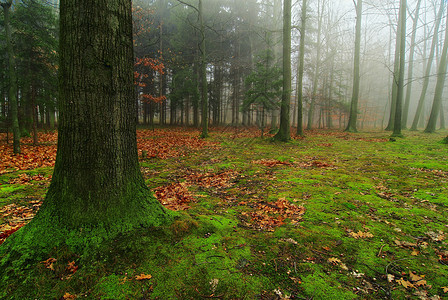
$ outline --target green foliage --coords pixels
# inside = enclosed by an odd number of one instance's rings
[[[264,109],[264,110],[269,111],[278,107],[278,102],[282,92],[282,73],[280,68],[273,63],[274,59],[273,52],[270,50],[266,50],[265,52],[257,56],[256,69],[247,77],[245,82],[247,87],[246,97],[245,97],[242,108],[246,112],[251,106],[253,104]]]

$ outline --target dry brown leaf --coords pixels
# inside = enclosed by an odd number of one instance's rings
[[[397,283],[401,284],[403,287],[408,288],[415,288],[415,286],[410,282],[402,278],[398,280],[397,279]]]
[[[416,282],[414,281],[419,281],[423,279],[426,276],[422,275],[424,276],[419,276],[413,273],[414,272],[409,272],[410,280]]]
[[[357,239],[372,238],[373,236],[374,235],[368,232],[366,232],[358,231],[357,233],[353,232],[350,232],[349,235],[354,238]]]
[[[404,241],[394,240],[396,241],[394,241],[396,245],[401,247],[410,248],[416,247],[419,246],[415,243],[412,243]]]
[[[342,262],[339,258],[331,257],[332,258],[328,258],[328,262],[334,265],[337,265],[342,263]]]
[[[418,287],[427,285],[427,281],[422,279],[423,280],[420,280],[414,283],[414,285]]]
[[[152,275],[142,273],[139,275],[137,275],[135,279],[138,280],[147,280],[152,278]]]

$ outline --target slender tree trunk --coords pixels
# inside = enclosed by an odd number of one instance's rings
[[[206,62],[206,54],[205,31],[205,27],[203,19],[203,5],[202,0],[199,0],[199,9],[198,7],[199,15],[200,28],[201,42],[200,46],[201,56],[201,95],[202,121],[202,129],[201,138],[208,138],[208,98],[207,85]]]
[[[397,96],[395,114],[395,118],[392,137],[402,137],[401,130],[402,128],[401,121],[403,105],[404,88],[405,60],[406,36],[406,0],[401,0],[399,14],[400,12],[399,20],[399,24],[397,31],[397,39],[400,39],[400,43],[399,60],[399,68],[397,92]]]
[[[303,123],[303,85],[304,63],[305,48],[306,26],[307,4],[307,0],[302,0],[302,4],[300,38],[299,61],[298,71],[297,88],[297,136],[304,136]]]
[[[445,123],[445,119],[444,112],[443,103],[441,103],[440,112],[440,128],[438,129],[442,130],[446,129]]]
[[[36,102],[36,88],[34,83],[32,83],[31,86],[31,103],[32,119],[33,139],[33,144],[35,147],[38,143],[38,132],[37,127],[38,119],[37,121],[38,115],[38,114]]]
[[[323,2],[321,5],[321,0],[318,0],[318,15],[319,13],[318,21],[317,38],[316,53],[317,53],[316,57],[316,61],[313,79],[313,92],[312,92],[310,105],[308,113],[307,128],[308,130],[312,129],[313,121],[314,109],[317,96],[318,83],[320,66],[321,45],[321,41],[322,27],[324,10],[325,0]]]
[[[444,44],[438,69],[437,80],[434,98],[432,107],[428,123],[424,131],[427,133],[431,133],[435,132],[437,120],[440,113],[440,109],[442,104],[442,97],[444,88],[447,69],[448,41],[448,14],[446,18],[445,37]]]
[[[351,104],[348,124],[345,131],[350,132],[357,132],[358,105],[359,97],[360,75],[360,55],[361,33],[362,9],[362,0],[358,0],[356,6],[356,16],[357,14],[356,23],[355,46],[354,65],[354,69],[353,88]]]
[[[8,63],[9,85],[9,90],[8,97],[11,108],[11,118],[13,137],[13,153],[18,154],[21,152],[20,145],[20,132],[18,116],[17,84],[14,54],[12,44],[11,32],[10,17],[10,9],[12,4],[12,0],[9,0],[5,3],[1,3],[4,13],[4,25],[6,33],[6,44],[8,56]]]
[[[411,130],[417,130],[418,125],[424,108],[424,104],[427,90],[429,83],[431,69],[433,62],[435,51],[438,31],[441,21],[444,9],[444,1],[441,1],[441,3],[434,28],[434,33],[431,46],[430,53],[426,67],[426,70],[423,85],[418,104],[417,108],[411,128]]]
[[[392,76],[392,87],[391,104],[390,108],[388,124],[385,129],[387,131],[392,131],[394,127],[395,118],[397,105],[396,104],[398,86],[399,68],[400,44],[401,40],[398,33],[400,31],[400,27],[401,25],[399,21],[398,24],[396,34],[396,38],[394,58],[394,68]]]
[[[275,139],[282,141],[288,141],[291,139],[290,134],[290,109],[291,87],[291,0],[284,0],[283,19],[283,87],[281,107],[280,118],[280,125],[278,133],[275,135]]]
[[[418,0],[415,11],[413,22],[412,34],[411,38],[410,51],[408,67],[408,79],[406,91],[406,96],[403,110],[402,123],[402,128],[405,129],[407,128],[407,124],[409,112],[410,103],[412,88],[413,78],[413,74],[414,58],[416,43],[416,36],[417,28],[419,17],[419,13],[421,4],[421,0]]]

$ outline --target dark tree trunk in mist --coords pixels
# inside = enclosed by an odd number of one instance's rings
[[[420,118],[422,117],[422,113],[424,108],[424,104],[427,90],[429,83],[431,69],[433,62],[437,41],[437,36],[441,21],[444,9],[444,1],[441,1],[441,3],[434,28],[434,33],[431,46],[430,53],[426,67],[426,71],[425,72],[423,85],[418,104],[411,128],[411,130],[417,130]]]
[[[408,72],[407,79],[408,77],[406,92],[406,97],[404,103],[403,113],[402,118],[402,129],[407,129],[407,124],[409,112],[410,103],[412,88],[413,78],[413,74],[414,58],[416,43],[416,36],[417,28],[419,17],[419,13],[422,0],[418,0],[415,11],[415,14],[413,20],[413,24],[409,59],[408,68]]]
[[[277,140],[283,141],[285,142],[291,140],[290,133],[290,109],[291,87],[291,0],[284,0],[283,17],[283,88],[281,105],[280,120],[280,125],[278,133],[273,137]]]
[[[297,98],[298,112],[297,117],[298,115],[297,122],[297,136],[304,136],[303,123],[303,84],[304,66],[305,44],[306,24],[307,4],[307,0],[303,0],[302,4],[300,36],[299,62],[298,70],[297,89]]]
[[[351,105],[350,109],[349,120],[345,131],[350,132],[357,132],[358,103],[359,99],[360,73],[360,55],[361,33],[362,7],[362,0],[358,0],[356,6],[356,26],[355,43],[354,66],[353,90],[352,94]]]
[[[41,209],[31,223],[12,238],[10,242],[20,244],[21,249],[28,247],[41,249],[61,243],[67,240],[76,241],[82,245],[86,240],[108,238],[117,234],[142,226],[157,226],[167,221],[169,216],[147,187],[141,174],[138,159],[136,137],[136,126],[133,78],[133,45],[132,34],[131,1],[123,0],[111,1],[93,1],[87,0],[69,1],[61,1],[60,10],[60,66],[59,70],[60,118],[57,157],[51,184]],[[76,19],[72,16],[83,16]]]
[[[430,116],[426,127],[424,132],[431,133],[435,132],[436,128],[436,124],[440,113],[440,109],[442,104],[442,98],[445,82],[447,67],[448,43],[448,14],[446,18],[445,37],[444,44],[438,69],[437,78],[436,88]]]
[[[208,87],[206,69],[206,55],[205,28],[203,18],[203,5],[202,0],[199,0],[198,11],[199,15],[200,29],[200,35],[201,41],[200,45],[201,59],[201,67],[200,71],[201,75],[201,103],[202,113],[201,117],[202,127],[201,138],[208,138],[208,90],[207,92]]]
[[[12,0],[9,0],[5,3],[0,3],[3,8],[4,16],[4,24],[6,39],[6,45],[8,56],[8,64],[9,86],[8,98],[11,111],[11,117],[13,136],[13,153],[17,154],[21,152],[20,145],[20,131],[18,117],[18,111],[17,88],[17,80],[16,75],[14,53],[12,43],[10,17],[10,9],[12,4]]]
[[[395,113],[395,118],[392,137],[402,137],[401,131],[402,127],[401,123],[402,113],[404,87],[405,61],[406,35],[406,0],[400,0],[399,23],[397,31],[397,39],[400,39],[400,46],[399,57],[394,58],[399,60],[399,69],[398,78],[393,80],[398,82],[397,88],[397,95]]]

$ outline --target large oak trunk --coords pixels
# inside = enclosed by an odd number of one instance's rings
[[[131,9],[131,1],[127,0],[99,1],[80,0],[76,1],[61,1],[60,12],[61,35],[60,44],[60,121],[57,158],[52,182],[42,208],[34,221],[36,226],[43,220],[70,229],[103,227],[106,231],[121,231],[140,225],[160,225],[166,218],[166,212],[146,187],[139,169],[136,139],[136,126],[133,78],[133,55]]]

